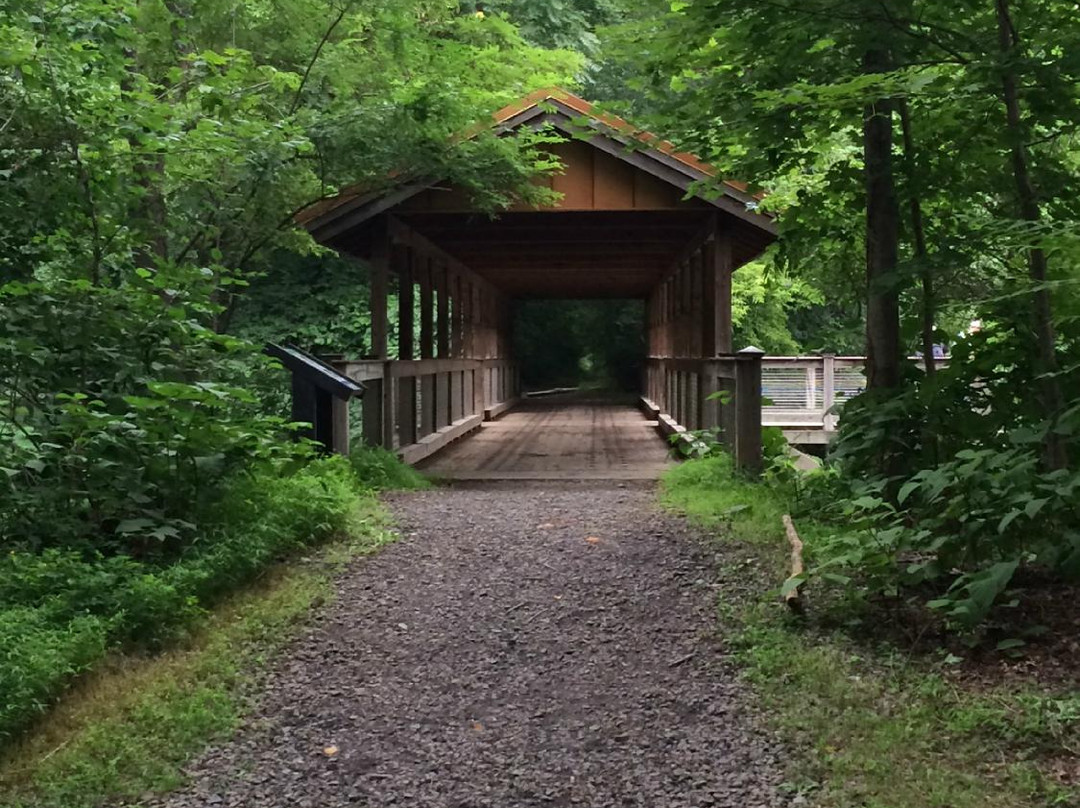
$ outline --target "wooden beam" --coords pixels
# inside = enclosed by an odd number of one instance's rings
[[[416,279],[419,287],[420,307],[420,358],[425,359],[433,358],[435,354],[434,327],[434,300],[432,280],[432,258],[420,258],[418,261],[419,265]]]
[[[414,358],[414,302],[413,257],[411,249],[396,243],[392,248],[392,257],[391,264],[398,278],[398,360],[410,360]]]
[[[762,362],[763,352],[755,348],[747,348],[736,354],[736,390],[735,394],[736,416],[736,464],[741,469],[755,473],[761,471],[762,461],[762,407],[761,398]]]
[[[704,278],[703,297],[704,309],[703,332],[703,354],[708,357],[732,353],[732,271],[733,265],[730,234],[720,230],[715,237],[704,245]]]
[[[466,358],[474,358],[475,343],[474,312],[474,286],[471,278],[462,278],[461,294],[462,310],[462,355]]]
[[[396,217],[389,216],[387,221],[391,240],[395,243],[408,246],[414,251],[435,258],[451,267],[459,273],[469,278],[470,282],[478,286],[485,286],[496,292],[496,288],[489,282],[467,265],[409,226]]]
[[[371,267],[370,286],[371,358],[385,361],[388,357],[388,319],[387,304],[390,256],[390,239],[384,227],[375,236]]]
[[[455,358],[462,358],[464,354],[464,327],[463,298],[464,280],[458,272],[454,271],[448,278],[451,300],[451,356]]]
[[[436,351],[438,358],[448,358],[450,351],[450,310],[449,270],[443,262],[439,261],[433,266],[437,301]]]

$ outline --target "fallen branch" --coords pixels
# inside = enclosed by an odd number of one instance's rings
[[[783,514],[782,519],[788,539],[791,546],[791,573],[788,580],[804,575],[803,550],[803,543],[798,534],[791,518],[788,514]],[[805,606],[802,596],[802,580],[797,585],[789,589],[784,596],[785,601],[789,609],[798,614],[804,614]]]

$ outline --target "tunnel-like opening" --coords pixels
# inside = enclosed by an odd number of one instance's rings
[[[578,390],[598,393],[625,394],[641,393],[647,350],[644,301],[634,299],[596,300],[572,300],[530,299],[515,302],[513,329],[513,354],[519,365],[522,389],[525,394],[556,390]]]

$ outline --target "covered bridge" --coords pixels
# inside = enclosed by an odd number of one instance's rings
[[[540,179],[562,196],[549,208],[514,206],[494,218],[472,207],[465,193],[434,178],[406,181],[381,193],[347,192],[305,211],[301,221],[320,243],[371,263],[372,355],[341,363],[341,371],[369,388],[362,402],[365,441],[397,450],[407,462],[418,463],[516,405],[521,391],[511,337],[514,301],[532,298],[632,298],[645,300],[648,354],[641,392],[647,421],[666,432],[719,426],[743,467],[760,463],[761,355],[755,349],[737,353],[732,343],[731,272],[760,254],[777,236],[774,219],[756,210],[756,199],[740,184],[718,180],[702,162],[561,90],[539,92],[495,114],[496,124],[507,134],[524,127],[546,127],[566,137],[550,147],[564,168]],[[396,291],[397,312],[387,311],[390,292]],[[725,389],[731,397],[709,395]]]

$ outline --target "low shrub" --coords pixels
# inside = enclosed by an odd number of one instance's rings
[[[0,610],[0,743],[9,738],[13,732],[41,714],[59,693],[71,677],[83,671],[102,657],[107,646],[109,630],[107,622],[95,616],[80,616],[67,621],[56,621],[48,611],[40,608],[16,607]]]

